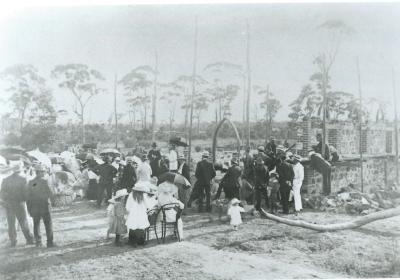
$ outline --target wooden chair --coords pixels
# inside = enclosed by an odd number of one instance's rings
[[[180,208],[178,203],[168,203],[170,204],[166,204],[161,207],[162,217],[161,225],[162,227],[162,235],[163,243],[165,243],[166,233],[167,229],[172,229],[174,230],[174,234],[177,238],[179,242],[181,241],[178,229],[178,221],[181,217],[182,209]],[[167,222],[167,219],[166,212],[172,210],[176,211],[176,214],[175,221],[169,222]]]
[[[150,231],[154,231],[156,238],[158,244],[159,242],[157,231],[157,221],[160,211],[160,209],[156,207],[148,211],[147,212],[148,218],[150,225],[149,227],[145,229],[146,239],[146,241],[149,241]]]

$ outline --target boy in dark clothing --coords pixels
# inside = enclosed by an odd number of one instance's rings
[[[255,209],[260,211],[261,207],[261,202],[263,197],[265,200],[266,206],[268,209],[269,205],[269,201],[268,197],[267,188],[269,180],[269,175],[268,168],[264,165],[264,161],[260,158],[257,158],[256,162],[256,166],[254,171],[255,193]]]
[[[36,177],[28,183],[27,198],[27,207],[29,213],[33,219],[34,225],[34,237],[36,242],[36,246],[38,247],[42,246],[40,231],[40,222],[42,218],[45,226],[47,240],[47,247],[51,247],[55,246],[53,242],[53,235],[52,222],[50,210],[50,205],[49,200],[53,200],[53,194],[47,182],[44,178],[45,170],[42,166],[36,166]]]
[[[279,176],[278,180],[279,180],[280,187],[279,192],[280,192],[281,200],[283,211],[284,214],[289,214],[289,198],[290,190],[292,189],[292,185],[294,176],[293,166],[285,161],[286,156],[284,152],[279,152],[278,154],[279,162],[276,167],[276,172],[277,172]]]
[[[279,190],[280,186],[277,173],[276,174],[275,172],[270,174],[269,183],[269,188],[270,192],[269,196],[270,210],[273,215],[277,210],[277,204],[280,199],[279,198]]]

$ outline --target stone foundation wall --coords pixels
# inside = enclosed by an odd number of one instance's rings
[[[386,156],[384,157],[369,157],[364,159],[363,166],[363,172],[364,186],[363,191],[368,193],[373,188],[380,186],[385,186],[393,184],[395,177],[395,161],[393,156]],[[334,193],[339,191],[341,187],[344,187],[353,184],[357,190],[361,191],[360,168],[359,159],[353,159],[337,163],[332,167],[331,180],[331,192]],[[305,178],[303,182],[302,192],[306,195],[318,195],[322,194],[322,175],[314,170],[309,164],[309,162],[304,162],[305,172]]]

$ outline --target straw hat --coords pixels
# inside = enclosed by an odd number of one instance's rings
[[[179,155],[178,160],[186,160],[185,156],[183,155]]]
[[[151,186],[150,188],[151,183],[147,181],[138,181],[132,189],[132,191],[135,191],[147,193],[151,193]]]
[[[239,204],[241,201],[239,199],[235,198],[234,197],[231,201],[231,205],[235,204]]]
[[[118,190],[113,198],[109,199],[109,202],[115,202],[115,200],[121,197],[123,197],[129,195],[129,192],[128,194],[127,189],[120,189],[122,190]]]
[[[209,156],[209,152],[208,151],[204,151],[202,154],[203,159],[204,158],[208,158]]]

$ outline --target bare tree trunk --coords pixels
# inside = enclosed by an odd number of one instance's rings
[[[247,96],[246,109],[247,133],[247,146],[250,146],[250,105],[251,85],[251,78],[250,57],[250,38],[249,23],[247,18],[246,22],[247,40],[246,54],[247,68]]]
[[[147,129],[147,102],[145,102],[144,105],[144,129]],[[146,101],[147,98],[147,89],[145,86],[144,91],[144,95]]]
[[[397,102],[395,84],[395,78],[394,69],[392,66],[392,80],[393,86],[394,106],[394,118],[395,126],[394,124],[395,130],[395,147],[396,161],[395,159],[396,167],[396,183],[399,184],[399,158],[398,139],[398,123],[397,106]]]
[[[115,148],[118,148],[118,124],[117,107],[117,74],[115,74],[114,91],[114,104],[115,122]]]
[[[375,221],[389,218],[400,215],[400,207],[376,212],[356,219],[352,221],[341,223],[336,224],[320,225],[303,221],[297,220],[293,220],[281,217],[276,216],[267,212],[261,208],[260,214],[265,218],[278,222],[283,223],[287,225],[300,227],[317,231],[323,232],[330,231],[334,231],[358,228],[364,225]]]
[[[265,142],[266,145],[268,141],[269,131],[269,125],[268,120],[269,120],[268,116],[269,110],[268,111],[269,107],[269,85],[267,86],[266,99],[266,107],[265,105],[266,113],[266,131],[265,140],[266,144]]]
[[[200,133],[200,112],[198,112],[197,115],[197,135],[201,134]]]
[[[189,140],[188,161],[188,166],[190,171],[191,165],[191,158],[192,138],[192,131],[193,113],[193,109],[195,92],[195,88],[196,82],[195,84],[196,75],[197,55],[197,50],[198,42],[197,44],[198,36],[198,20],[196,15],[195,22],[194,47],[193,64],[192,85],[192,92],[190,106],[190,119],[189,136]]]
[[[85,142],[85,130],[84,115],[84,108],[81,104],[81,115],[80,113],[81,121],[82,137],[82,144],[86,143]]]
[[[359,132],[360,136],[359,143],[360,165],[360,179],[361,187],[361,191],[362,193],[364,189],[363,170],[363,159],[362,140],[362,99],[361,82],[359,66],[359,61],[357,56],[357,72],[358,76],[359,96],[359,100],[360,98],[359,105]]]
[[[152,101],[152,139],[153,143],[155,141],[156,127],[156,110],[157,92],[157,85],[158,67],[158,55],[156,51],[155,54],[155,65],[154,84],[154,91]]]

